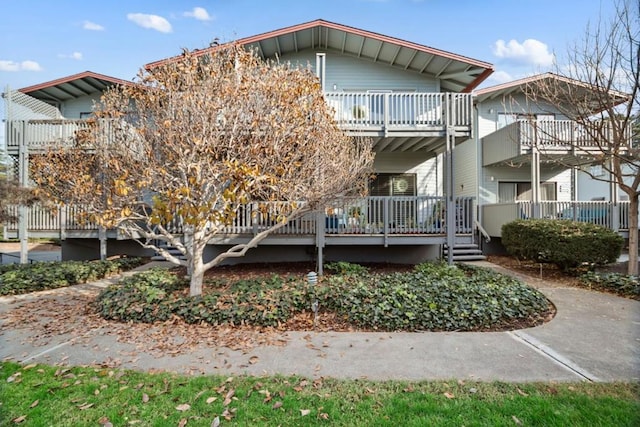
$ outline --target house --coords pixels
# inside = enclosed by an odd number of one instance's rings
[[[357,201],[338,201],[316,217],[309,217],[291,224],[265,240],[247,258],[263,261],[284,258],[290,260],[309,259],[320,250],[326,259],[411,262],[440,257],[442,245],[474,242],[475,203],[472,197],[454,200],[447,178],[453,170],[450,153],[455,145],[473,136],[472,90],[493,72],[491,64],[433,48],[331,22],[317,20],[238,40],[239,44],[256,50],[261,57],[303,65],[310,64],[320,79],[328,104],[334,111],[339,126],[347,132],[371,137],[374,141],[376,178],[371,184],[370,197]],[[53,218],[51,224],[33,224],[44,218],[32,218],[31,235],[55,235],[63,237],[63,258],[96,257],[99,246],[97,242],[98,232],[95,227],[74,224],[69,213],[63,217]],[[9,116],[8,153],[18,159],[21,145],[32,149],[48,138],[71,137],[79,123],[64,128],[54,115],[45,120],[17,120]],[[61,115],[72,110],[76,119],[84,111],[80,105],[80,96],[62,86],[81,87],[93,76],[78,75],[18,91],[56,107]],[[256,224],[241,224],[210,245],[209,256],[247,238]],[[115,230],[106,230],[109,251],[133,251]],[[48,126],[47,133],[37,139],[31,129],[37,125]],[[102,86],[94,85],[96,92],[86,91],[83,100],[92,94],[97,95]],[[17,235],[16,225],[9,224],[8,236]],[[23,134],[16,134],[15,127],[21,125],[29,130]],[[63,98],[61,93],[71,93],[73,97]],[[110,81],[105,78],[100,80],[105,87]],[[149,69],[163,61],[146,65]]]
[[[545,73],[495,86],[482,88],[475,92],[476,124],[476,137],[457,146],[454,151],[456,196],[476,197],[479,207],[478,214],[484,230],[495,242],[499,242],[502,224],[521,218],[547,218],[570,219],[595,223],[612,228],[626,235],[628,230],[628,202],[623,200],[616,185],[591,179],[584,171],[597,172],[596,157],[602,153],[594,132],[582,125],[567,119],[557,107],[543,100],[534,101],[527,93],[550,83],[561,81],[577,90],[584,90],[584,84],[549,73]],[[626,94],[614,94],[616,104],[627,101]],[[593,115],[600,112],[594,107]]]
[[[591,215],[593,221],[599,221],[624,232],[624,204],[596,201],[580,202],[577,170],[544,160],[553,155],[568,159],[574,154],[569,143],[577,141],[576,128],[546,106],[528,104],[524,89],[553,76],[547,74],[474,91],[494,70],[491,64],[438,49],[323,20],[317,20],[237,40],[239,44],[255,50],[261,58],[313,67],[337,123],[345,132],[370,137],[374,141],[376,178],[370,184],[369,196],[358,200],[337,200],[329,207],[290,223],[261,242],[244,257],[246,261],[307,260],[312,259],[412,263],[443,257],[445,247],[448,261],[478,256],[480,242],[499,237],[501,224],[522,217],[570,217],[581,221],[588,212],[608,211],[607,215]],[[88,72],[9,93],[6,97],[8,152],[20,169],[15,171],[26,183],[29,153],[48,143],[69,138],[84,125],[81,120],[90,114],[90,105],[108,85],[131,83]],[[140,254],[141,248],[116,230],[100,230],[94,225],[77,223],[70,205],[53,214],[23,207],[23,222],[8,225],[5,236],[26,238],[28,228],[31,235],[63,239],[63,258],[96,258],[107,253]],[[212,257],[236,243],[246,242],[263,225],[250,215],[240,220],[208,245],[205,257]],[[531,139],[542,127],[552,134],[565,133],[567,144],[545,144],[545,139]],[[575,158],[575,165],[589,165],[588,160]],[[170,58],[145,65],[149,70]],[[204,56],[211,48],[196,51]],[[593,142],[580,140],[585,146]]]

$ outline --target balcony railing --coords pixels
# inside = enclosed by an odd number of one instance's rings
[[[282,227],[274,231],[274,235],[308,236],[320,233],[329,235],[444,235],[446,231],[446,202],[444,198],[431,196],[404,196],[402,197],[372,197],[338,200],[321,212],[311,212],[289,221]],[[49,209],[38,206],[29,209],[28,218],[28,230],[32,232],[48,231],[62,235],[70,235],[74,231],[98,230],[97,225],[87,221],[78,220],[84,210],[77,206],[64,206],[54,209]],[[239,208],[232,223],[223,229],[220,234],[227,235],[252,235],[271,227],[277,223],[278,202],[249,203]],[[456,199],[456,234],[472,234],[475,217],[474,199],[470,197]],[[177,219],[165,226],[171,231],[178,234],[182,232],[181,220]],[[13,235],[18,229],[18,220],[6,223],[7,231]],[[9,212],[17,216],[18,208],[13,205]]]
[[[368,127],[388,129],[443,127],[448,125],[469,127],[472,123],[472,99],[470,94],[446,93],[417,93],[413,92],[367,93],[348,93],[328,92],[324,94],[328,105],[334,112],[334,117],[339,125],[346,127]]]
[[[563,219],[590,223],[609,228],[615,231],[629,231],[629,201],[622,201],[615,203],[608,201],[543,201],[535,205],[530,201],[519,201],[514,203],[491,204],[482,206],[483,216],[483,225],[490,235],[497,237],[501,236],[501,227],[506,223],[519,219],[541,218],[548,219]]]

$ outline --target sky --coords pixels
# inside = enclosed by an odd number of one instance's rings
[[[615,0],[192,0],[111,0],[107,1],[67,0],[0,0],[3,17],[0,21],[0,90],[17,89],[63,77],[87,70],[131,81],[144,64],[178,54],[182,48],[193,49],[207,47],[215,39],[225,42],[317,19],[322,19],[410,41],[494,64],[495,71],[481,87],[500,83],[551,69],[554,58],[560,63],[569,46],[584,37],[586,26],[612,14]],[[0,113],[4,117],[3,104]]]

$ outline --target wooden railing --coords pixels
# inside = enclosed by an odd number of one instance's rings
[[[431,196],[405,196],[401,197],[372,197],[338,200],[321,212],[309,212],[301,217],[290,220],[282,227],[275,231],[273,235],[314,235],[319,232],[328,235],[358,234],[381,235],[415,234],[424,235],[442,235],[446,233],[446,206],[444,198]],[[28,231],[59,231],[63,234],[72,231],[97,230],[97,225],[86,220],[81,220],[84,211],[81,207],[68,205],[53,209],[36,206],[30,207],[28,215]],[[221,234],[234,235],[255,234],[273,226],[278,220],[279,202],[262,202],[248,204],[238,209],[233,222],[222,230]],[[474,199],[470,197],[463,197],[456,200],[456,234],[469,234],[473,232],[475,216]],[[180,219],[176,219],[165,225],[171,232],[179,234],[183,231]],[[6,223],[7,231],[14,232],[18,230],[18,220]],[[9,213],[18,216],[18,208],[15,206],[11,206]]]
[[[563,219],[590,223],[609,228],[615,231],[629,231],[629,201],[622,201],[615,203],[607,201],[543,201],[537,204],[527,201],[519,201],[512,203],[491,204],[482,206],[482,217],[483,225],[488,231],[491,236],[497,237],[501,236],[501,225],[519,219],[543,218],[548,219]]]
[[[369,127],[378,127],[386,129],[416,127],[472,126],[472,98],[470,94],[447,93],[418,93],[410,92],[402,93],[398,92],[388,93],[354,93],[328,92],[324,94],[328,105],[334,112],[334,117],[339,125]]]
[[[537,141],[539,146],[551,148],[556,147],[579,147],[586,148],[597,147],[598,143],[602,144],[601,136],[611,141],[614,132],[612,124],[608,122],[594,122],[593,128],[589,128],[576,122],[568,120],[541,120],[537,121],[527,120],[519,120],[500,129],[486,138],[490,139],[507,138],[529,148]],[[631,133],[628,132],[630,142]]]

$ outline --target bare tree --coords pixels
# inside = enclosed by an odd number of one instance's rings
[[[608,21],[599,20],[596,25],[587,27],[584,38],[568,49],[568,66],[557,65],[554,70],[555,78],[548,78],[531,83],[526,91],[529,100],[539,105],[548,105],[576,123],[582,135],[572,142],[573,159],[581,158],[593,164],[599,164],[605,172],[605,176],[595,176],[586,171],[593,179],[609,181],[617,185],[628,197],[630,202],[629,219],[629,274],[638,274],[638,201],[640,181],[640,148],[637,144],[638,138],[637,116],[640,110],[640,90],[639,86],[640,68],[640,2],[629,0],[618,0],[616,4],[616,14]],[[565,144],[564,136],[557,132],[551,132],[543,136],[552,143]],[[575,167],[577,163],[564,159],[552,159],[568,167]]]
[[[10,221],[16,221],[17,217],[10,211],[9,207],[12,205],[19,205],[30,206],[39,201],[39,198],[34,193],[32,189],[22,187],[16,182],[0,176],[0,224]]]
[[[186,266],[190,275],[190,295],[201,295],[204,272],[226,259],[243,255],[271,233],[293,219],[320,208],[337,196],[354,196],[365,191],[373,157],[370,140],[347,137],[337,126],[324,100],[318,80],[309,70],[260,60],[254,53],[233,44],[222,46],[206,56],[186,51],[178,58],[139,74],[139,84],[115,89],[105,93],[87,134],[78,137],[72,147],[55,148],[33,161],[33,176],[42,192],[63,202],[80,204],[86,208],[87,219],[106,227],[118,227],[147,248],[153,248],[175,264]],[[208,242],[227,227],[239,224],[247,214],[262,217],[261,228],[247,243],[238,244],[211,260],[203,261],[203,253]],[[186,261],[172,255],[159,242],[165,242],[181,251]]]

